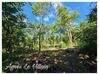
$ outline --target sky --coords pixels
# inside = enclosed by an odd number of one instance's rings
[[[51,24],[55,23],[56,19],[57,19],[56,14],[57,10],[56,9],[58,5],[62,6],[66,8],[71,11],[73,11],[73,10],[78,12],[79,13],[79,17],[77,18],[75,22],[78,23],[86,20],[87,19],[87,15],[89,14],[91,9],[96,5],[96,3],[84,2],[62,2],[64,3],[60,2],[62,3],[53,3],[53,5],[50,9],[50,14],[47,16],[43,18],[43,23],[47,24]],[[35,23],[40,21],[42,19],[40,17],[33,15],[31,6],[28,4],[26,4],[26,5],[22,7],[24,13],[28,19],[27,21],[32,22],[30,23]]]

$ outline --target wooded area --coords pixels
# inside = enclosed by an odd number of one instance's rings
[[[97,5],[92,9],[90,9],[90,14],[85,17],[87,17],[86,21],[81,22],[77,25],[75,25],[75,20],[80,16],[78,12],[76,11],[71,11],[64,7],[58,4],[56,16],[57,14],[57,19],[55,23],[48,25],[43,23],[43,20],[42,20],[44,17],[49,15],[49,10],[52,6],[52,3],[45,3],[47,2],[39,3],[41,2],[35,3],[28,3],[30,5],[32,9],[32,13],[36,16],[38,16],[41,18],[40,22],[35,23],[31,23],[23,20],[27,19],[23,12],[22,7],[27,3],[11,2],[3,2],[2,5],[2,71],[5,72],[25,72],[29,73],[36,72],[44,72],[51,73],[56,72],[79,73],[96,73],[97,71]],[[30,67],[31,68],[24,69],[23,66],[26,65],[27,68],[29,64],[31,67],[33,64],[48,65],[48,69],[38,69]],[[22,67],[20,68],[11,69],[6,66],[11,66],[13,65],[21,65]]]

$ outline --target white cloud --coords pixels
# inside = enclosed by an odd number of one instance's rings
[[[52,3],[54,8],[56,9],[58,6],[62,6],[61,7],[64,5],[60,2],[55,2],[53,3]]]
[[[53,3],[53,7],[56,9],[58,5],[57,3]]]
[[[54,14],[52,13],[48,15],[50,16],[49,17],[53,18],[54,16]]]
[[[40,18],[40,17],[36,17],[36,18],[39,22]]]
[[[60,2],[58,2],[58,6],[64,7],[62,6],[64,5]]]
[[[49,21],[49,19],[50,18],[46,17],[43,19],[45,22]]]
[[[55,13],[57,13],[57,8],[58,6],[63,7],[63,4],[60,2],[53,2],[52,4],[55,10]]]

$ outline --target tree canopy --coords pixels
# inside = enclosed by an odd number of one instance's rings
[[[96,62],[97,54],[97,6],[90,10],[90,13],[86,16],[87,18],[86,20],[77,24],[77,20],[80,15],[78,11],[73,10],[69,10],[68,7],[65,7],[59,4],[56,5],[56,7],[53,6],[53,3],[49,2],[37,2],[31,3],[9,2],[3,2],[2,5],[2,57],[3,71],[6,72],[40,72],[54,72],[55,69],[55,72],[96,72],[96,68],[97,60]],[[25,63],[30,65],[33,64],[48,65],[49,67],[49,69],[45,71],[32,68],[27,70],[23,69],[18,70],[16,69],[12,71],[9,70],[11,69],[8,69],[5,67],[10,65],[16,62],[21,63],[21,65],[24,65]],[[37,22],[30,22],[24,13],[22,8],[25,4],[29,4],[31,5],[32,13],[34,16],[42,18]],[[57,12],[54,17],[56,17],[56,21],[53,23],[49,25],[46,22],[45,24],[43,20],[45,17],[49,17],[51,7],[55,8],[56,11]]]

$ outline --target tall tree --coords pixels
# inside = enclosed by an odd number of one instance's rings
[[[23,39],[23,36],[22,38],[23,35],[21,30],[23,26],[24,28],[25,26],[25,25],[23,21],[25,17],[24,16],[21,11],[22,11],[21,7],[22,7],[24,3],[17,3],[11,2],[7,3],[9,2],[5,2],[1,4],[3,5],[2,9],[2,16],[3,14],[2,23],[2,28],[3,26],[2,30],[2,34],[3,38],[2,37],[3,50],[6,50],[9,54],[10,52],[9,56],[10,60],[12,59],[10,57],[12,56],[11,53],[15,50],[13,49],[17,46],[15,45],[20,43],[17,41],[22,41],[19,39]],[[20,34],[21,34],[21,35],[17,35]]]
[[[91,8],[90,14],[88,16],[88,20],[89,22],[93,22],[97,20],[97,4],[92,10]]]
[[[38,29],[39,29],[39,35],[38,33],[39,38],[38,36],[39,40],[39,51],[41,51],[41,38],[43,34],[42,33],[43,18],[47,15],[48,15],[49,11],[50,3],[33,3],[32,8],[33,14],[35,14],[35,15],[40,17],[41,18],[40,23],[41,24]]]
[[[73,47],[73,45],[72,32],[71,33],[73,25],[75,19],[78,17],[78,13],[74,11],[70,12],[65,8],[63,7],[58,7],[58,16],[60,19],[60,26],[64,29],[65,29],[68,35],[69,41],[69,47]]]
[[[81,31],[80,32],[81,36],[79,37],[80,41],[80,46],[82,50],[82,52],[83,52],[91,56],[96,56],[95,57],[96,59],[97,53],[97,13],[96,9],[97,11],[96,5],[91,11],[90,9],[90,14],[88,16],[88,22],[84,23],[83,22],[80,26]],[[94,57],[90,57],[92,58]]]

